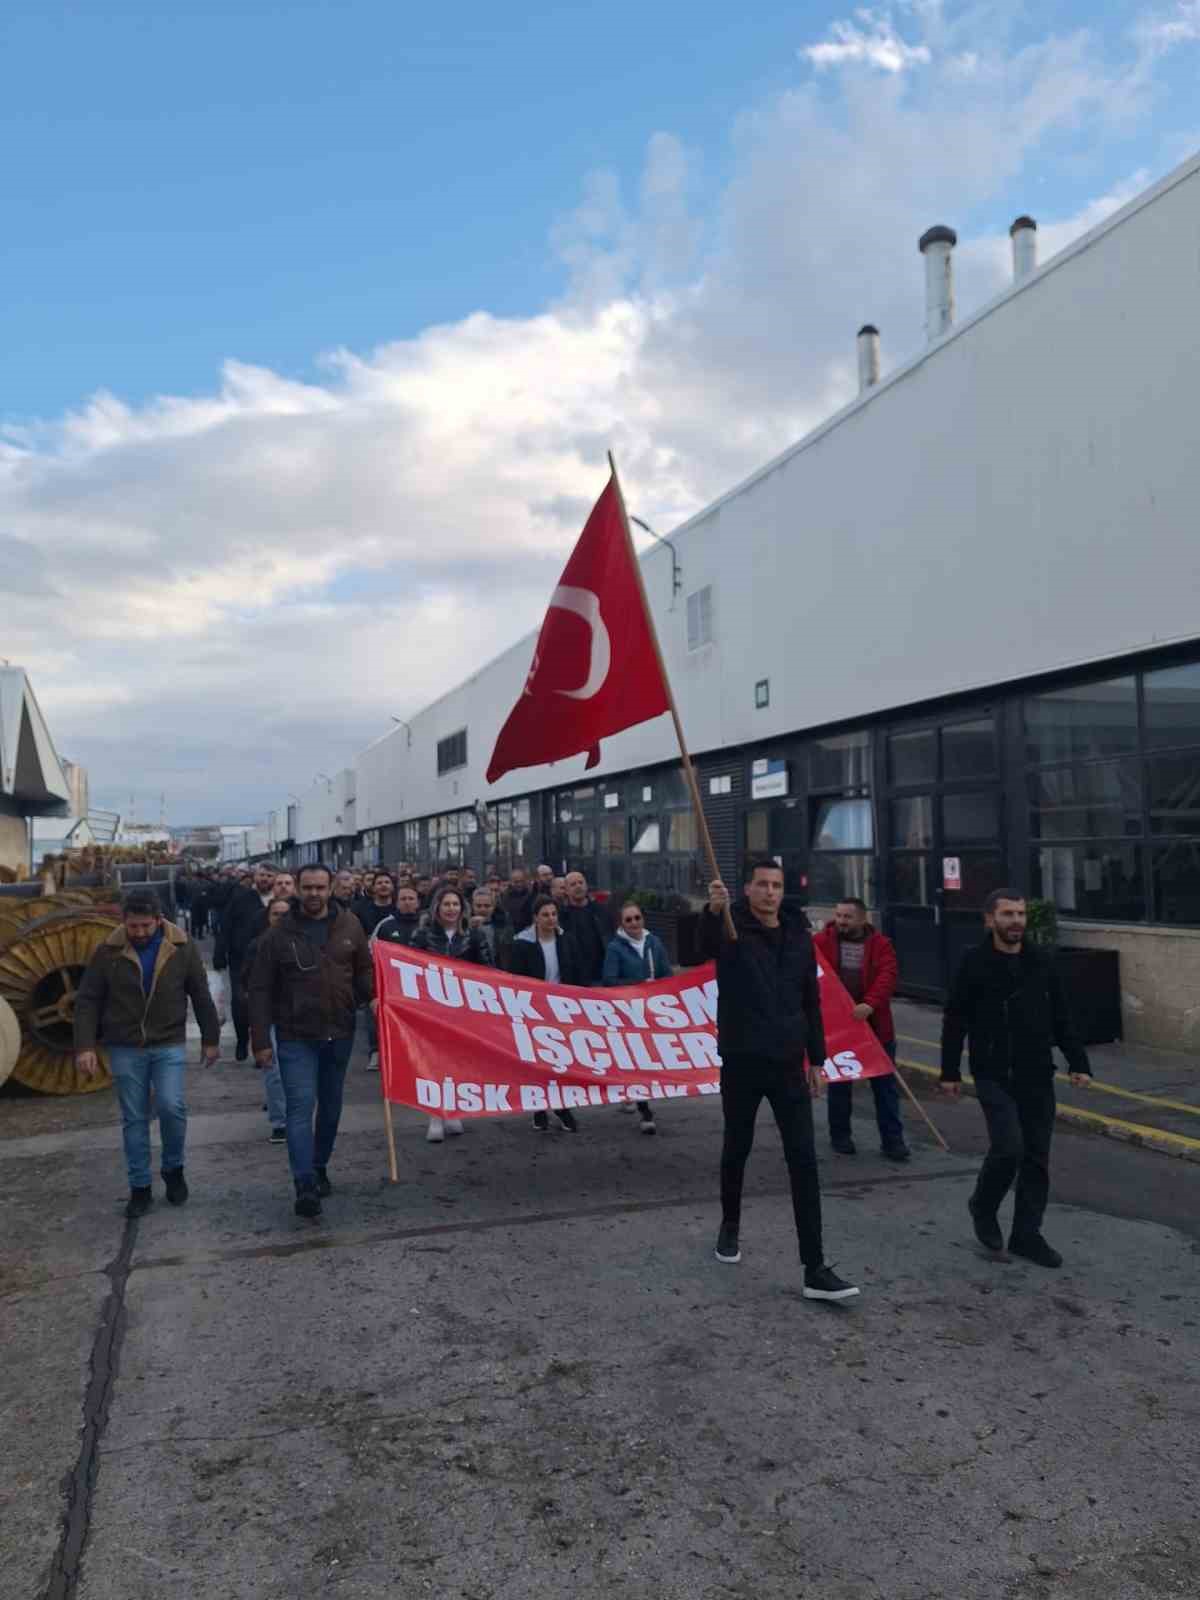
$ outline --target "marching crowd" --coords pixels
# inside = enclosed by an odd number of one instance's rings
[[[288,1148],[297,1215],[315,1219],[332,1190],[329,1174],[357,1021],[366,1021],[369,1071],[380,1067],[372,944],[393,943],[533,979],[579,986],[621,986],[671,976],[671,962],[634,899],[620,904],[615,925],[579,870],[558,877],[547,864],[509,874],[450,868],[438,878],[413,866],[334,871],[320,864],[282,872],[263,862],[249,870],[186,874],[175,883],[182,927],[167,921],[153,893],[135,889],[124,901],[122,924],[96,952],[78,990],[75,1018],[77,1060],[85,1074],[98,1071],[97,1043],[108,1049],[121,1109],[130,1196],[125,1215],[138,1218],[153,1205],[149,1129],[152,1101],[162,1135],[162,1174],[169,1202],[185,1202],[185,1028],[189,1001],[197,1018],[204,1064],[218,1059],[221,1022],[195,940],[213,934],[213,969],[226,975],[238,1060],[262,1067],[271,1140]],[[717,963],[723,1141],[720,1165],[721,1222],[715,1254],[722,1263],[739,1262],[742,1182],[762,1099],[771,1104],[788,1168],[806,1297],[839,1301],[859,1293],[825,1262],[811,1099],[824,1090],[825,1041],[816,968],[818,955],[842,978],[855,1010],[895,1060],[890,1002],[898,980],[895,950],[854,897],[838,903],[833,921],[814,938],[804,913],[784,906],[784,875],[774,859],[749,862],[742,897],[735,907],[723,882],[713,881],[701,921],[701,946]],[[1000,890],[986,904],[987,937],[964,961],[947,1008],[943,1036],[942,1089],[957,1095],[965,1041],[991,1142],[969,1209],[977,1240],[989,1252],[1004,1249],[998,1206],[1016,1186],[1009,1250],[1049,1268],[1062,1260],[1041,1235],[1054,1111],[1052,1046],[1065,1053],[1074,1082],[1087,1081],[1089,1061],[1075,1037],[1055,969],[1025,937],[1025,903],[1016,890]],[[870,1078],[882,1155],[908,1161],[895,1077]],[[836,1084],[828,1092],[829,1135],[834,1151],[853,1156],[850,1085]],[[431,1143],[464,1131],[458,1121],[433,1117],[426,1132]],[[641,1132],[656,1133],[652,1108],[635,1105]],[[554,1112],[562,1130],[578,1131],[572,1112]],[[547,1111],[532,1119],[538,1132],[550,1128]]]

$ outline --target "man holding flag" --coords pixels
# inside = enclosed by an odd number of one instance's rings
[[[720,877],[698,787],[650,611],[611,454],[612,477],[593,509],[550,601],[524,689],[500,732],[486,776],[490,784],[516,768],[557,761],[587,751],[587,770],[600,763],[599,740],[670,711],[711,879],[708,931],[718,959],[721,1086],[727,1126],[722,1161],[722,1225],[717,1248],[718,1260],[737,1262],[742,1179],[759,1103],[768,1098],[780,1129],[791,1178],[806,1298],[842,1301],[859,1293],[824,1264],[809,1079],[815,1090],[824,1068],[825,1050],[814,950],[806,925],[780,915],[784,877],[773,861],[755,862],[747,888],[747,911],[735,925]],[[614,659],[613,634],[620,638],[619,667]]]

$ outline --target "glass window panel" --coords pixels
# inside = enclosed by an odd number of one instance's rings
[[[999,805],[997,793],[992,792],[943,795],[942,801],[943,840],[946,845],[965,845],[975,843],[990,843],[999,836]]]
[[[892,828],[891,841],[894,846],[914,849],[931,848],[933,840],[933,800],[931,796],[917,796],[893,801],[891,807]]]
[[[995,725],[991,716],[966,722],[944,726],[942,730],[942,775],[944,779],[967,779],[992,775],[997,768]]]
[[[1046,840],[1140,835],[1142,831],[1140,786],[1136,761],[1097,762],[1086,766],[1050,769],[1030,775],[1031,836]]]
[[[1200,842],[1179,840],[1169,844],[1156,846],[1150,854],[1154,888],[1155,920],[1165,923],[1200,925]]]
[[[624,855],[626,848],[626,824],[622,821],[606,821],[601,824],[599,830],[599,849],[602,854],[611,855]]]
[[[656,798],[659,806],[670,809],[687,807],[691,805],[691,796],[681,767],[674,767],[661,772],[654,778],[653,785]]]
[[[745,849],[750,856],[764,853],[768,850],[769,838],[769,824],[768,813],[763,810],[747,812],[745,819]]]
[[[995,889],[1005,886],[1006,876],[1001,855],[991,852],[965,851],[959,854],[961,890],[945,892],[944,904],[947,909],[962,909],[981,908],[987,896]]]
[[[925,854],[892,853],[890,864],[891,884],[891,899],[899,904],[929,906],[933,904],[933,891],[937,887],[932,874],[931,857]]]
[[[808,747],[809,788],[814,789],[869,787],[871,780],[871,745],[869,732],[862,730],[817,740]]]
[[[875,861],[872,854],[830,854],[814,857],[809,864],[808,874],[809,880],[808,897],[813,902],[830,904],[848,896],[860,897],[870,906],[876,905]]]
[[[1147,745],[1159,747],[1168,746],[1200,745],[1200,661],[1184,666],[1146,673],[1144,677],[1144,694],[1145,738]]]
[[[1144,920],[1146,912],[1143,890],[1141,848],[1121,841],[1044,846],[1032,852],[1032,878],[1035,894],[1053,900],[1060,912],[1095,919]]]
[[[1133,676],[1064,689],[1027,699],[1024,712],[1028,761],[1044,763],[1118,755],[1137,750],[1137,717],[1135,680]]]
[[[817,804],[812,833],[812,847],[813,851],[850,849],[871,850],[874,844],[871,801],[863,799],[821,801]]]
[[[802,850],[807,847],[809,840],[807,808],[799,801],[788,801],[770,807],[768,813],[770,821],[770,842],[768,853],[794,849]]]
[[[1157,833],[1182,833],[1200,835],[1200,750],[1186,754],[1155,757],[1147,763],[1148,798],[1151,831]]]
[[[662,819],[666,830],[666,848],[673,852],[692,852],[698,848],[698,825],[694,810],[685,812],[671,813]]]
[[[889,769],[892,783],[905,786],[933,781],[937,778],[937,738],[935,730],[919,731],[889,736]]]
[[[658,817],[633,818],[633,840],[632,853],[636,855],[658,854],[660,850],[661,827]]]

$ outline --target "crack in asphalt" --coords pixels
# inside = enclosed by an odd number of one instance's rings
[[[111,1289],[103,1305],[91,1351],[88,1382],[83,1401],[83,1430],[76,1464],[61,1483],[66,1502],[62,1529],[42,1600],[74,1600],[79,1580],[82,1560],[90,1529],[92,1504],[99,1463],[100,1443],[109,1419],[111,1401],[126,1324],[125,1297],[137,1235],[137,1220],[126,1221],[118,1252],[103,1272],[110,1279]]]
[[[200,1250],[148,1257],[135,1262],[130,1270],[140,1273],[160,1269],[225,1263],[232,1261],[282,1258],[318,1251],[371,1246],[375,1244],[626,1215],[699,1206],[711,1209],[714,1194],[708,1189],[701,1195],[627,1202],[609,1202],[570,1209],[438,1223],[313,1234],[309,1237],[270,1244],[234,1246],[218,1250]],[[901,1177],[891,1174],[824,1184],[822,1193],[852,1195],[884,1185],[928,1183],[976,1175],[977,1162],[967,1166]],[[763,1192],[762,1198],[782,1198],[791,1194],[789,1190]]]

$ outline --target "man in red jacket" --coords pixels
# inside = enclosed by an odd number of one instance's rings
[[[898,964],[893,943],[869,924],[866,904],[855,896],[837,903],[833,921],[814,937],[815,950],[842,982],[854,1003],[854,1016],[867,1021],[893,1062],[897,1051],[890,1003],[898,982]],[[910,1159],[900,1115],[899,1094],[894,1075],[872,1077],[869,1081],[873,1092],[882,1155],[899,1163]],[[831,1085],[828,1092],[828,1120],[832,1148],[840,1154],[855,1155],[856,1149],[851,1132],[852,1088],[850,1082]]]

